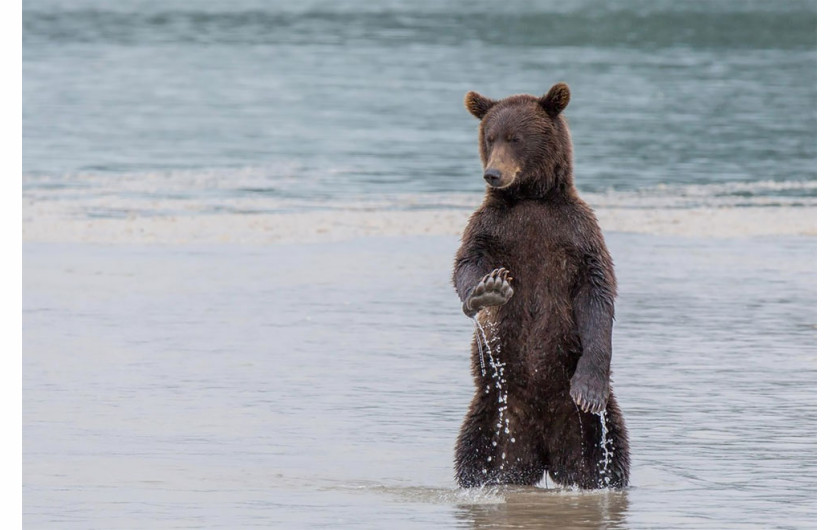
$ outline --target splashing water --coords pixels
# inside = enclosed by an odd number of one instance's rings
[[[490,365],[493,370],[492,378],[494,381],[494,385],[498,392],[498,409],[499,415],[492,444],[495,448],[500,441],[503,428],[511,443],[515,443],[515,438],[510,436],[510,425],[509,418],[504,417],[508,406],[508,396],[504,376],[505,364],[496,360],[493,355],[494,348],[490,346],[492,341],[495,345],[495,352],[498,356],[501,350],[500,342],[495,332],[495,327],[490,324],[491,340],[487,338],[484,328],[476,317],[472,317],[478,331],[476,335],[482,377],[486,376],[484,360],[485,351]],[[500,468],[504,470],[507,452],[502,451]],[[485,394],[490,392],[489,386],[485,386]],[[492,455],[487,461],[492,461]]]
[[[600,465],[599,472],[601,476],[601,487],[610,487],[610,477],[608,473],[612,457],[614,453],[612,449],[613,441],[608,438],[607,415],[605,410],[599,414],[601,422],[601,441],[600,445],[603,452],[603,459],[599,463]]]
[[[483,338],[483,342],[487,344],[487,339],[483,329],[476,316],[472,317],[477,331],[476,334],[476,341],[477,345],[480,364],[480,371],[483,378],[486,374],[485,364],[484,357],[484,349],[481,338],[479,340],[479,333]]]
[[[581,457],[583,460],[585,451],[584,448],[584,430],[580,410],[577,404],[574,400],[570,395],[570,399],[575,407],[577,415],[579,421],[580,435],[580,441]]]

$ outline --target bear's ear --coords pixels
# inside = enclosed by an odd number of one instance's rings
[[[465,105],[469,112],[477,118],[482,119],[486,114],[497,102],[481,95],[476,92],[470,91],[465,95]]]
[[[539,101],[540,104],[547,113],[553,118],[557,117],[562,110],[568,105],[570,98],[570,91],[567,84],[562,82],[554,85],[549,90]]]

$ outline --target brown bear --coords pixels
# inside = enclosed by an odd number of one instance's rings
[[[470,91],[465,97],[466,108],[479,120],[479,149],[487,186],[484,201],[468,222],[455,260],[453,281],[466,315],[476,319],[476,333],[472,351],[472,366],[476,391],[458,437],[455,458],[456,478],[461,487],[503,484],[537,485],[546,472],[556,484],[586,489],[626,487],[629,476],[629,447],[623,418],[610,385],[611,340],[616,284],[612,262],[593,211],[577,194],[573,181],[572,142],[563,111],[571,98],[567,84],[557,83],[544,96],[516,95],[496,101]]]

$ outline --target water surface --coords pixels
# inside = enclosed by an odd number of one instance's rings
[[[454,483],[452,461],[455,438],[472,393],[468,355],[473,323],[463,315],[448,279],[457,239],[443,237],[381,238],[323,245],[156,247],[27,244],[24,249],[24,519],[27,526],[112,527],[232,526],[389,528],[398,527],[556,527],[561,523],[613,528],[804,528],[816,524],[816,280],[814,239],[800,237],[717,240],[608,233],[620,284],[614,339],[614,387],[629,429],[632,453],[631,486],[626,492],[579,493],[542,488],[459,492]]]

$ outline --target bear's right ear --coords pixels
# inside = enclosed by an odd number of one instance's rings
[[[465,95],[465,105],[469,112],[477,118],[482,119],[487,113],[497,102],[491,99],[485,97],[472,90]]]

